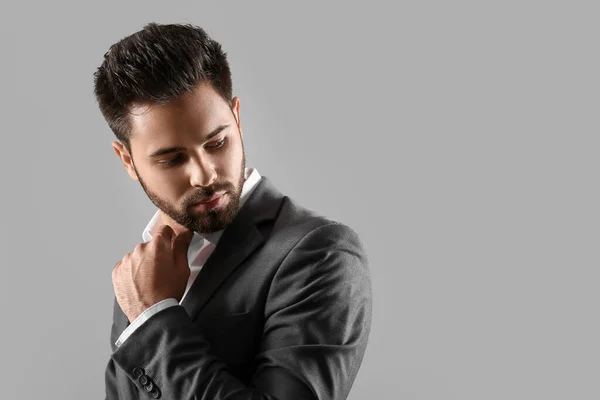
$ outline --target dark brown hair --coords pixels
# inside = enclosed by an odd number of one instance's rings
[[[131,107],[136,104],[159,104],[167,102],[186,92],[193,90],[201,82],[208,81],[230,106],[232,98],[232,85],[231,74],[226,55],[220,44],[210,38],[202,28],[188,24],[165,24],[149,23],[141,30],[112,45],[104,56],[104,60],[94,75],[94,92],[101,111],[111,130],[130,152],[130,121],[128,117]]]

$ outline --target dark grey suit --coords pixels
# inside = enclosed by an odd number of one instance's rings
[[[116,301],[110,341],[113,351],[106,370],[106,400],[117,400],[160,398],[174,400],[209,399],[254,399],[303,400],[346,399],[362,362],[370,330],[372,304],[370,275],[365,252],[357,234],[347,226],[320,216],[283,195],[263,176],[203,267],[181,305],[168,308],[151,317],[118,348],[113,344],[129,323]]]

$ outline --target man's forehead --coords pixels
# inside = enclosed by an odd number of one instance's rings
[[[133,134],[151,135],[163,131],[169,131],[186,130],[190,128],[203,131],[227,122],[228,116],[228,109],[223,110],[215,107],[215,104],[208,104],[206,102],[199,104],[189,104],[186,106],[180,106],[172,103],[169,105],[159,105],[139,106],[133,109],[130,115],[132,126],[131,126]]]

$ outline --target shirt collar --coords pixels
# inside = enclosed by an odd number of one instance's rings
[[[261,176],[256,168],[245,168],[244,175],[245,180],[242,189],[240,199],[239,208],[243,207],[249,196],[260,180]],[[204,234],[195,233],[190,244],[190,247],[196,247],[196,244],[201,243],[205,240],[216,246],[224,230],[220,230],[212,233]],[[142,232],[142,237],[145,243],[149,241],[153,238],[150,233],[155,224],[159,214],[159,210],[157,210]]]

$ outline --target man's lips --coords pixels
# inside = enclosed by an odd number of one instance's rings
[[[194,203],[194,205],[199,204],[205,204],[213,201],[217,199],[223,195],[225,193],[220,193],[222,194],[216,194],[209,198],[203,198],[198,201]]]
[[[192,208],[199,210],[206,211],[218,207],[222,202],[225,196],[226,192],[216,194],[209,198],[203,198],[196,202],[192,204]]]

